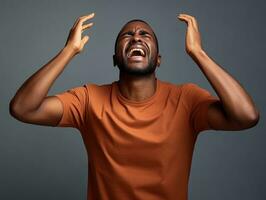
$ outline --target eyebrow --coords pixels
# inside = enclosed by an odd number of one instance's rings
[[[144,33],[142,32],[152,35],[152,33],[145,29],[138,29],[140,33],[141,32]],[[120,36],[122,36],[128,33],[132,33],[135,31],[130,30],[129,31],[125,31],[120,34]]]

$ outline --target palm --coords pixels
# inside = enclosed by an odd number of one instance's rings
[[[179,15],[179,19],[184,21],[186,22],[188,26],[186,36],[186,51],[190,54],[196,51],[201,49],[201,40],[199,31],[197,23],[195,18],[189,15],[181,14]]]
[[[92,14],[84,16],[78,18],[70,31],[69,35],[68,36],[67,41],[65,46],[69,46],[74,49],[77,53],[81,52],[83,50],[84,46],[87,42],[89,40],[89,36],[87,35],[82,38],[82,32],[86,29],[90,28],[93,24],[93,23],[82,25],[82,23],[94,17],[94,13],[92,13]]]

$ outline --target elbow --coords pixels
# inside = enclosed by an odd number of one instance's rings
[[[260,119],[260,113],[257,109],[255,112],[250,115],[249,119],[251,126],[252,127],[256,126],[258,123]]]
[[[242,122],[240,123],[243,129],[248,129],[253,127],[257,125],[260,119],[260,114],[258,110],[257,110],[253,112],[248,114],[245,118],[241,120]]]
[[[13,99],[12,99],[9,104],[9,114],[13,117],[19,120],[21,119],[21,116],[23,116],[22,111],[22,110],[19,105],[15,103]]]
[[[13,98],[9,103],[9,113],[12,117],[17,118],[17,111],[15,110],[17,110],[15,105],[13,101]]]

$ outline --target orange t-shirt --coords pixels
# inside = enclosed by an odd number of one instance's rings
[[[210,129],[207,120],[207,107],[212,102],[220,100],[216,97],[212,96],[209,92],[193,83],[188,83],[177,85],[156,79],[156,92],[150,97],[140,102],[127,99],[120,93],[116,80],[110,84],[100,85],[90,83],[66,91],[56,95],[63,103],[64,110],[62,118],[57,126],[62,127],[75,127],[80,131],[89,157],[88,197],[89,200],[187,200],[188,194],[188,183],[194,144],[199,132]]]

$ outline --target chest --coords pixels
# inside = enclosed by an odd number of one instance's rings
[[[96,110],[92,110],[90,121],[90,127],[88,131],[89,136],[87,141],[84,142],[89,150],[93,154],[101,155],[106,158],[115,158],[123,162],[129,160],[137,162],[140,160],[150,160],[157,155],[162,155],[169,158],[178,152],[189,150],[193,147],[195,138],[191,132],[191,128],[189,124],[189,115],[184,107],[180,106],[166,106],[162,108],[143,107],[138,109],[129,107],[124,108],[118,107],[114,109],[106,107]]]

